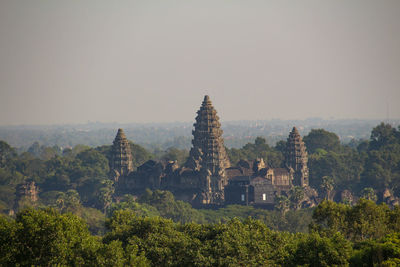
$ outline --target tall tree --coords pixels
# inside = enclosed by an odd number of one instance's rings
[[[331,192],[333,191],[334,187],[334,183],[333,178],[328,176],[324,176],[323,178],[322,176],[322,181],[320,187],[324,193],[325,194],[325,198],[329,200],[333,200],[331,198]]]
[[[323,149],[327,151],[336,151],[336,152],[340,150],[340,142],[339,138],[335,133],[327,131],[323,129],[312,129],[308,135],[304,136],[303,140],[306,144],[307,150],[310,154],[315,153],[317,149]]]

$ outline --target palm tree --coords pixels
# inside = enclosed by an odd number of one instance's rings
[[[304,192],[304,188],[300,186],[294,186],[290,191],[290,199],[292,203],[295,210],[297,210],[300,208],[300,204],[301,204],[304,198],[305,193]]]
[[[322,190],[325,194],[325,198],[328,200],[331,200],[331,192],[333,191],[334,187],[334,182],[332,177],[327,176],[323,176],[322,178],[322,182],[320,186]]]
[[[367,188],[365,188],[362,190],[361,197],[362,198],[376,202],[377,200],[377,195],[375,193],[374,189],[369,187]]]
[[[290,206],[290,202],[288,198],[287,197],[282,195],[279,195],[275,197],[275,208],[279,211],[280,211],[282,216],[284,216],[287,211],[289,211]]]

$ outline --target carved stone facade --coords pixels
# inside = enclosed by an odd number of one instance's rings
[[[309,189],[308,184],[307,154],[305,146],[296,128],[290,133],[288,140],[285,164],[285,168],[269,168],[262,158],[251,161],[240,160],[236,167],[231,167],[226,153],[222,136],[221,124],[209,97],[205,96],[201,106],[197,113],[196,121],[194,125],[192,146],[188,159],[182,168],[175,161],[167,162],[158,162],[150,160],[138,167],[136,172],[132,170],[132,159],[130,147],[123,132],[120,128],[113,144],[110,168],[116,182],[118,194],[141,194],[148,188],[152,190],[167,190],[172,192],[177,199],[184,200],[196,205],[213,204],[234,204],[273,205],[277,195],[288,195],[291,188],[295,185],[299,185]]]
[[[224,187],[227,183],[227,177],[224,170],[230,166],[230,164],[225,149],[222,134],[223,134],[217,113],[212,104],[210,98],[206,94],[200,108],[197,113],[196,122],[194,123],[193,138],[192,142],[193,146],[190,152],[189,157],[185,165],[186,167],[199,172],[199,175],[201,190],[205,196],[204,203],[211,203],[221,201],[223,201]]]
[[[226,204],[259,205],[266,205],[273,206],[276,195],[287,195],[292,186],[293,174],[288,168],[271,168],[267,167],[262,159],[257,159],[252,162],[241,160],[236,167],[233,167],[226,169],[229,181],[228,185],[225,188],[225,196]]]
[[[113,145],[111,150],[111,154],[110,167],[111,177],[114,181],[118,181],[120,176],[126,176],[133,171],[132,153],[131,152],[130,145],[125,135],[124,131],[120,128],[113,142]]]
[[[293,127],[292,131],[291,131],[287,140],[287,145],[285,157],[286,167],[293,169],[294,173],[294,179],[293,184],[296,186],[300,186],[305,187],[309,185],[309,173],[307,165],[308,157],[305,145],[296,127]]]
[[[159,189],[172,191],[178,199],[188,200],[194,204],[222,204],[224,201],[224,188],[227,183],[227,177],[225,171],[230,165],[225,149],[223,140],[221,127],[217,113],[212,104],[209,97],[205,96],[196,118],[194,125],[192,147],[187,161],[184,167],[179,167],[176,162],[156,162],[151,160],[138,167],[136,172],[132,172],[129,144],[122,130],[120,129],[114,142],[112,152],[112,159],[110,165],[110,169],[115,180],[118,181],[117,186],[119,193],[133,193],[138,194],[148,188],[152,190]]]

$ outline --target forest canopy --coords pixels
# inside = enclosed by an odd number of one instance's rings
[[[268,210],[250,206],[231,205],[213,209],[194,209],[189,203],[176,199],[171,192],[158,190],[152,191],[148,190],[140,195],[115,195],[115,189],[109,177],[110,146],[91,147],[80,145],[70,148],[48,147],[35,143],[26,151],[21,153],[4,141],[0,141],[0,213],[0,265],[98,265],[175,266],[282,265],[290,266],[297,264],[320,266],[345,265],[398,265],[400,255],[400,215],[397,198],[400,194],[400,130],[382,122],[371,130],[370,140],[356,140],[344,145],[335,133],[320,129],[312,130],[303,138],[308,150],[308,165],[310,173],[310,185],[318,191],[320,204],[314,208],[299,209],[295,194],[302,194],[301,190],[293,189],[293,195],[278,197],[274,209]],[[264,159],[267,165],[275,168],[284,167],[285,141],[278,141],[275,146],[270,146],[265,138],[260,137],[240,148],[226,149],[232,165],[242,160]],[[136,144],[130,142],[134,169],[150,159],[162,161],[176,160],[180,164],[184,163],[188,155],[188,150],[173,148],[151,152]],[[338,194],[346,190],[352,194],[353,201],[332,202]],[[385,202],[388,193],[392,202]]]

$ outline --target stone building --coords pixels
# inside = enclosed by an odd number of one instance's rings
[[[236,167],[231,167],[225,150],[221,127],[217,113],[212,104],[209,97],[205,96],[200,108],[197,112],[196,120],[194,124],[192,146],[187,160],[183,167],[179,167],[176,162],[157,162],[151,159],[133,171],[132,164],[132,157],[129,144],[122,129],[119,129],[112,148],[110,166],[111,178],[116,181],[117,193],[122,194],[142,194],[146,188],[153,190],[167,190],[172,192],[177,199],[184,200],[196,205],[217,204],[273,205],[277,195],[288,195],[289,190],[296,185],[308,188],[307,152],[304,144],[295,126],[290,134],[287,143],[284,168],[271,168],[264,163],[263,159],[257,159],[253,161],[240,160]]]
[[[133,171],[133,167],[132,156],[130,145],[125,135],[124,131],[120,128],[118,131],[113,143],[111,151],[110,167],[111,177],[114,181],[118,181],[120,176],[126,176]]]
[[[33,180],[29,179],[22,183],[18,185],[17,184],[15,196],[16,194],[16,197],[14,203],[13,211],[11,211],[11,215],[12,214],[16,211],[21,209],[22,208],[31,206],[35,206],[39,198],[38,196],[39,192],[39,188]]]
[[[266,167],[262,159],[256,159],[254,162],[240,161],[236,167],[228,168],[226,171],[228,175],[229,182],[225,189],[225,204],[258,205],[266,205],[273,206],[275,200],[275,196],[283,194],[286,195],[292,186],[293,172],[286,168],[272,168]]]
[[[229,183],[225,188],[225,204],[232,204],[273,206],[275,202],[275,196],[282,195],[288,196],[290,189],[294,186],[301,186],[305,188],[305,201],[311,202],[306,205],[312,206],[315,198],[316,191],[308,187],[308,178],[307,155],[306,148],[304,143],[295,126],[290,133],[287,141],[287,145],[285,155],[285,168],[271,168],[267,166],[262,159],[257,159],[253,162],[239,161],[238,166],[226,169]]]
[[[291,131],[287,140],[287,145],[285,157],[285,162],[287,167],[293,169],[294,173],[293,185],[305,187],[309,185],[309,173],[307,165],[308,157],[305,145],[296,127],[293,127],[292,131]]]
[[[128,141],[120,128],[113,145],[112,154],[112,159],[110,165],[110,170],[118,182],[118,191],[122,193],[138,193],[143,191],[147,188],[154,190],[157,189],[168,190],[174,193],[177,198],[199,204],[221,204],[224,200],[224,188],[227,183],[227,177],[225,171],[230,165],[225,149],[223,140],[221,127],[217,113],[210,100],[209,96],[205,96],[201,106],[197,113],[196,121],[194,124],[192,147],[187,161],[183,167],[179,167],[176,162],[167,162],[169,163],[156,162],[151,160],[138,167],[137,172],[132,172],[131,163],[131,154]],[[119,181],[118,176],[122,176]]]
[[[200,185],[201,193],[205,195],[204,203],[209,203],[223,201],[224,195],[224,187],[227,183],[227,177],[224,170],[229,167],[230,163],[226,153],[222,136],[223,133],[216,110],[214,108],[208,95],[206,95],[200,108],[197,113],[196,122],[194,123],[193,138],[192,142],[193,146],[190,151],[189,157],[185,165],[188,168],[199,172]]]

